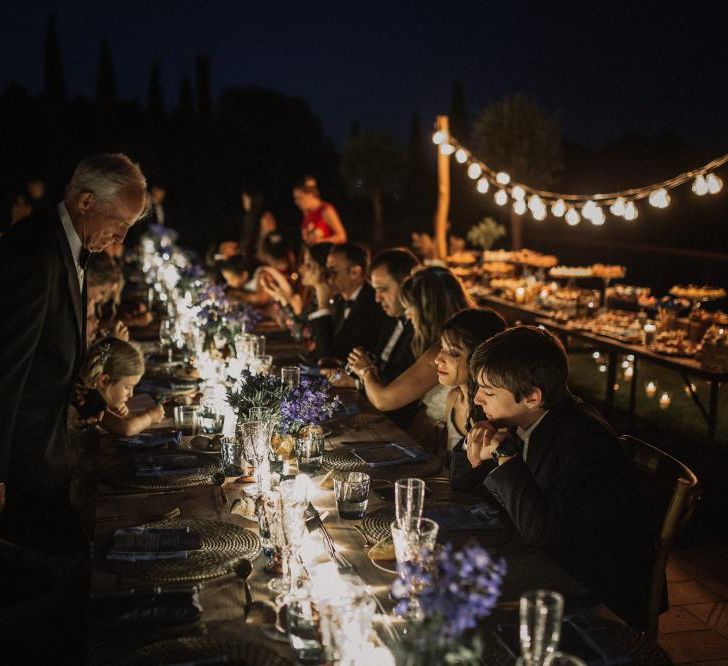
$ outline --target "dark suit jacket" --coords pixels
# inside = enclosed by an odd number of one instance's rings
[[[345,304],[338,300],[333,307],[333,313],[309,320],[316,347],[317,358],[334,357],[344,362],[352,349],[359,346],[371,351],[375,351],[381,329],[387,318],[379,305],[374,298],[374,290],[369,284],[365,283],[352,307],[348,317],[344,319]]]
[[[612,428],[593,409],[576,399],[568,399],[564,404],[549,411],[531,435],[526,462],[520,455],[493,470],[483,483],[504,506],[522,536],[529,542],[546,550],[597,597],[635,628],[646,628],[648,591],[654,556],[654,540],[647,525],[642,498],[627,455]]]
[[[19,222],[0,239],[0,394],[0,476],[8,482],[8,512],[21,497],[47,496],[66,488],[67,410],[84,350],[85,308],[69,244],[58,214],[54,211],[46,216],[34,215]]]
[[[377,366],[380,377],[385,384],[389,384],[412,365],[415,361],[411,346],[413,334],[413,327],[410,321],[406,320],[404,328],[393,349],[387,361],[382,360],[381,356],[398,322],[397,318],[386,316],[380,329],[380,335],[376,347],[372,350],[377,358]],[[421,403],[416,401],[398,409],[386,413],[402,429],[407,430],[411,424]]]

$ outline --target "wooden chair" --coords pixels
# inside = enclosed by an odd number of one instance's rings
[[[688,467],[670,455],[651,445],[632,436],[627,435],[620,438],[629,454],[646,495],[657,538],[657,554],[650,587],[648,637],[655,639],[657,635],[659,617],[665,593],[666,568],[671,545],[690,520],[700,495],[698,478]]]

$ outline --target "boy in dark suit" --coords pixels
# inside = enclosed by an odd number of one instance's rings
[[[646,628],[650,577],[654,559],[654,540],[643,517],[642,500],[628,457],[613,430],[595,410],[570,394],[567,385],[568,364],[564,348],[553,335],[537,327],[519,326],[500,333],[478,347],[471,361],[471,373],[478,386],[475,400],[487,417],[468,436],[468,457],[474,468],[493,457],[498,465],[485,477],[484,486],[502,503],[521,535],[530,543],[546,550],[568,571],[629,624],[638,629]]]

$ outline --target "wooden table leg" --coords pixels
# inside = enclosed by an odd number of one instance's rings
[[[614,405],[615,387],[617,374],[618,356],[616,352],[610,351],[608,354],[607,379],[607,383],[605,399],[605,412],[608,416],[612,413]]]
[[[631,427],[633,425],[636,412],[636,408],[638,384],[638,357],[635,355],[633,362],[633,373],[631,381],[630,389],[629,412],[629,423]]]

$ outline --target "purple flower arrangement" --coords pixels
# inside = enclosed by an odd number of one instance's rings
[[[332,386],[326,378],[310,378],[304,377],[298,386],[287,390],[280,401],[280,417],[279,430],[280,434],[298,435],[303,427],[311,424],[316,425],[332,417],[341,404],[340,399],[332,394]]]
[[[239,417],[247,417],[249,410],[254,407],[259,407],[271,410],[276,410],[283,399],[286,389],[278,377],[265,374],[254,374],[244,369],[239,378],[232,387],[227,389],[227,402],[235,411]]]
[[[479,620],[489,615],[497,603],[506,571],[505,559],[494,560],[485,548],[472,541],[461,550],[456,551],[450,543],[432,553],[423,553],[422,561],[404,564],[401,568],[401,575],[392,583],[391,594],[398,602],[394,610],[401,615],[406,615],[412,598],[416,597],[424,618],[420,637],[425,649],[442,650],[455,645],[465,631],[475,628]]]

